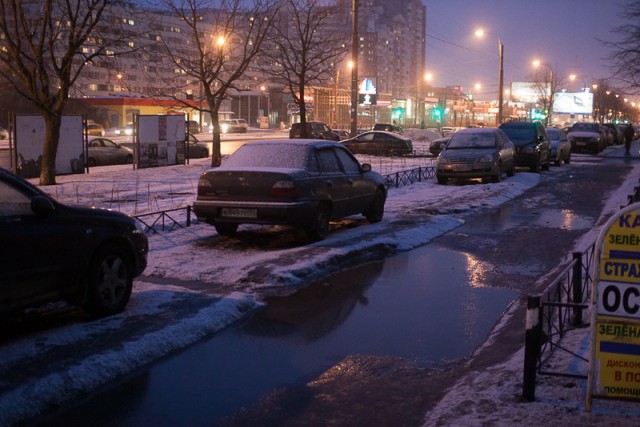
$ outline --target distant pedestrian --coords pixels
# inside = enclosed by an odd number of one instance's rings
[[[631,155],[630,154],[630,149],[631,143],[635,134],[635,130],[632,124],[630,122],[625,129],[624,132],[625,154],[627,156]]]

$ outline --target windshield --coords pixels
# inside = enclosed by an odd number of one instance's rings
[[[237,150],[225,161],[223,166],[228,167],[265,167],[284,168],[305,169],[307,162],[308,150],[307,146],[302,145],[282,144],[257,144],[251,145],[247,144],[242,146]]]
[[[447,147],[447,149],[474,148],[496,148],[496,137],[493,133],[485,132],[479,132],[477,133],[457,133],[453,134]]]
[[[571,127],[571,132],[579,131],[586,132],[598,132],[598,125],[593,123],[576,123]]]

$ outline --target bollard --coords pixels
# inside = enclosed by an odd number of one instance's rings
[[[540,307],[541,305],[541,296],[528,296],[527,300],[526,327],[524,364],[523,385],[523,392],[522,397],[524,401],[531,402],[535,400],[535,389],[537,364],[540,352],[540,344],[542,327]]]
[[[572,296],[573,300],[571,302],[575,304],[583,304],[583,291],[582,284],[583,286],[582,267],[582,252],[573,252],[573,258],[575,262],[573,269],[572,284]],[[578,307],[574,307],[571,325],[575,327],[580,325],[582,322],[582,308]]]

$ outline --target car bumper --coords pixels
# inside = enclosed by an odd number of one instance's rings
[[[253,203],[214,201],[201,201],[194,201],[193,208],[194,212],[199,219],[208,223],[235,223],[239,224],[243,223],[256,224],[304,225],[312,221],[317,210],[319,202],[275,202]]]
[[[515,163],[517,167],[533,167],[537,165],[539,156],[539,153],[535,152],[533,153],[517,153],[515,157]]]
[[[497,166],[492,163],[479,163],[475,164],[449,164],[437,165],[436,169],[436,173],[438,176],[450,178],[480,178],[494,176],[498,174]]]

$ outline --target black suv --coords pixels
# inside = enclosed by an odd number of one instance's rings
[[[0,168],[0,234],[2,241],[0,248],[0,313],[8,313],[60,299],[66,299],[70,304],[81,306],[90,314],[97,317],[115,314],[125,308],[131,294],[133,278],[141,274],[147,265],[148,241],[138,221],[124,214],[103,209],[66,206],[57,202],[28,182]]]
[[[323,139],[328,140],[339,141],[340,137],[329,128],[324,122],[310,121],[306,122],[307,138],[310,139]],[[290,139],[295,139],[302,138],[302,123],[298,122],[293,124],[290,129]]]
[[[550,164],[550,141],[546,133],[545,127],[539,122],[520,122],[517,121],[504,123],[498,127],[506,133],[509,138],[514,144],[516,151],[515,161],[517,166],[529,167],[532,172],[539,172],[541,168],[545,170],[549,170]]]

